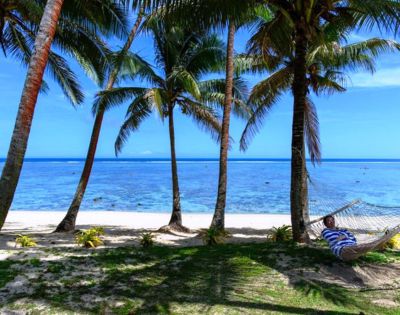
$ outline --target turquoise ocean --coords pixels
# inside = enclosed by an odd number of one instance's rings
[[[81,210],[116,210],[147,212],[169,212],[171,208],[171,185],[170,162],[166,159],[96,159]],[[318,192],[340,201],[351,200],[359,198],[371,203],[388,206],[400,205],[400,160],[326,160],[319,166],[308,165],[310,177]],[[227,213],[276,213],[285,214],[289,213],[290,161],[283,159],[233,159],[229,161],[227,207]],[[53,210],[66,211],[72,199],[84,164],[84,159],[26,159],[12,206],[16,210]],[[181,159],[178,163],[182,208],[184,212],[207,213],[213,212],[217,190],[218,159]],[[0,163],[1,168],[4,164],[4,158]]]

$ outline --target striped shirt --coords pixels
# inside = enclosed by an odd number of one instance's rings
[[[338,257],[340,257],[341,252],[344,247],[356,245],[357,243],[356,239],[353,234],[345,229],[333,229],[325,228],[322,232],[322,237],[327,241],[332,252]],[[338,238],[342,238],[339,241]]]

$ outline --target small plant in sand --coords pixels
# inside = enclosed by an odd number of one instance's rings
[[[141,233],[140,240],[140,244],[143,248],[147,248],[153,246],[154,244],[155,234],[154,236],[151,232],[147,232],[142,234]]]
[[[105,234],[104,229],[101,227],[94,227],[87,230],[79,231],[76,236],[76,243],[81,246],[88,248],[95,248],[103,244],[103,242],[101,238],[101,236]]]
[[[292,238],[292,230],[291,226],[287,225],[284,225],[280,227],[274,227],[269,231],[267,235],[267,239],[272,242],[283,242],[290,241]]]
[[[227,238],[231,236],[229,232],[225,230],[218,229],[212,228],[208,228],[210,229],[203,230],[200,234],[202,237],[203,243],[206,245],[215,245],[224,243],[224,242]]]
[[[37,245],[36,241],[29,236],[25,235],[23,235],[19,234],[16,239],[15,241],[16,245],[20,245],[22,247],[33,247],[37,246]]]

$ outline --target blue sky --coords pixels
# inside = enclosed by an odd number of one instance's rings
[[[377,71],[373,76],[367,73],[351,74],[351,83],[346,93],[313,98],[318,110],[320,121],[323,158],[400,158],[400,148],[398,141],[400,130],[399,118],[400,114],[400,54],[388,54],[381,57],[377,65]],[[77,108],[73,108],[65,98],[57,85],[47,78],[51,88],[47,94],[40,95],[36,109],[26,157],[85,157],[93,122],[91,107],[93,96],[98,89],[74,64],[87,97],[85,103]],[[243,158],[290,158],[292,96],[289,94],[284,96],[267,118],[261,131],[254,139],[246,153],[240,152],[238,142],[245,123],[236,119],[232,120],[231,133],[235,141],[230,153],[230,157]],[[11,58],[6,59],[1,54],[0,61],[0,157],[6,156],[13,128],[26,71],[19,63]],[[155,116],[147,120],[137,133],[133,134],[123,150],[121,157],[169,157],[168,127]],[[218,157],[219,147],[208,135],[202,131],[189,119],[177,113],[176,126],[176,141],[178,157]],[[124,117],[127,104],[106,113],[99,145],[97,157],[114,157],[114,141]],[[133,44],[133,51],[138,52],[152,63],[152,40],[141,35]],[[243,29],[236,37],[236,51],[243,51],[248,35]],[[353,34],[352,41],[374,36],[378,34]],[[255,85],[258,78],[247,77],[249,86]]]

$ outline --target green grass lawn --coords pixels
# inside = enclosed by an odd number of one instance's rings
[[[400,302],[400,293],[395,290],[363,290],[359,288],[346,288],[307,277],[302,274],[310,270],[317,273],[321,266],[340,264],[350,268],[354,267],[338,261],[325,249],[304,248],[289,244],[264,243],[266,244],[227,245],[185,248],[155,247],[147,249],[125,248],[94,250],[79,249],[73,250],[52,249],[24,259],[14,258],[0,262],[0,311],[22,310],[30,314],[60,314],[64,313],[103,314],[337,314],[400,314],[400,308],[381,306],[373,302],[389,296]],[[374,253],[353,264],[385,264],[400,260],[400,252],[387,252],[383,254]]]

